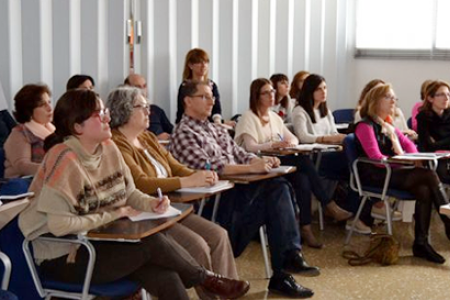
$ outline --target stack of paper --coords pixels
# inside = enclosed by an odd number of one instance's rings
[[[227,190],[233,187],[233,184],[231,183],[227,180],[219,180],[215,185],[208,187],[201,187],[187,188],[183,188],[176,190],[176,192],[193,193],[206,193],[204,194],[216,193],[220,191]]]
[[[269,172],[270,173],[279,173],[286,174],[290,172],[294,167],[292,166],[280,166],[276,168],[272,168]]]
[[[0,230],[22,211],[28,206],[29,202],[29,200],[25,198],[25,199],[13,201],[8,203],[6,203],[0,206]]]

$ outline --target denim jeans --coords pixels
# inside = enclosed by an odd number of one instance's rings
[[[271,254],[271,258],[272,268],[275,273],[282,270],[286,256],[294,251],[298,252],[301,251],[300,238],[299,231],[296,223],[294,207],[295,197],[291,187],[288,181],[281,177],[269,179],[249,184],[237,184],[233,189],[222,194],[217,217],[217,221],[228,230],[235,257],[240,255],[255,235],[257,235],[260,227],[266,225],[269,247]]]

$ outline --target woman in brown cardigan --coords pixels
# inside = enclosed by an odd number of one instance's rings
[[[149,123],[149,104],[138,88],[121,87],[112,91],[108,96],[107,105],[111,113],[111,120],[110,125],[112,129],[113,139],[121,151],[125,161],[130,169],[137,188],[142,191],[149,194],[155,194],[160,187],[164,194],[184,187],[200,187],[209,186],[218,181],[217,173],[210,171],[194,171],[181,164],[163,147],[159,144],[156,136],[147,130]],[[234,278],[238,277],[232,250],[226,230],[215,224],[195,214],[192,214],[182,221],[169,229],[168,233],[180,244],[201,264],[207,268],[227,277]],[[201,299],[206,299],[206,295],[201,295]]]

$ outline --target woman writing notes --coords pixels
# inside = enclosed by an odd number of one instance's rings
[[[110,120],[109,113],[94,91],[78,89],[66,92],[57,102],[54,120],[57,131],[45,141],[51,146],[30,188],[36,196],[31,205],[19,217],[19,226],[26,238],[33,240],[41,235],[48,233],[60,236],[85,232],[121,218],[136,214],[136,210],[162,213],[167,210],[170,202],[166,196],[162,201],[144,194],[135,188],[130,172],[117,148],[111,140],[111,132],[108,124]],[[140,283],[147,291],[161,299],[188,299],[185,287],[200,286],[208,292],[227,298],[236,298],[244,294],[248,289],[248,283],[220,277],[200,266],[185,250],[164,232],[160,232],[142,239],[140,243],[115,243],[93,242],[97,255],[92,281],[96,283],[110,282],[122,278],[127,278]],[[68,282],[82,282],[84,278],[84,270],[88,256],[86,251],[54,243],[33,241],[34,255],[46,277]]]
[[[276,149],[292,146],[298,144],[298,139],[287,128],[283,123],[282,119],[274,112],[270,110],[274,103],[274,91],[269,80],[262,78],[253,81],[250,87],[250,110],[244,113],[237,125],[235,139],[238,144],[244,147],[247,151],[254,152]],[[329,197],[321,184],[320,180],[312,162],[307,156],[299,155],[301,156],[281,156],[280,158],[282,165],[293,165],[298,167],[296,173],[286,175],[295,191],[298,204],[300,208],[300,213],[301,235],[308,245],[314,248],[321,248],[322,244],[316,240],[311,228],[311,190],[331,216],[338,221],[346,220],[352,216],[352,214],[342,209],[333,202]]]
[[[359,143],[360,155],[373,159],[382,159],[399,154],[417,152],[415,145],[397,129],[384,120],[395,112],[396,97],[392,88],[389,84],[382,84],[369,91],[361,109],[362,121],[357,124],[355,133]],[[390,183],[391,188],[409,191],[414,195],[416,200],[414,217],[415,221],[415,240],[413,246],[413,255],[430,261],[441,264],[446,260],[432,248],[428,241],[428,234],[433,204],[437,209],[441,205],[447,204],[448,200],[441,183],[435,171],[419,167],[409,169],[392,168],[392,175]],[[372,165],[362,164],[360,168],[360,177],[363,184],[369,184],[382,187],[384,183],[386,171],[383,167]],[[446,216],[440,215],[445,227],[446,236],[450,239],[450,219]]]
[[[218,178],[216,173],[211,171],[195,171],[186,167],[173,158],[167,150],[159,144],[155,135],[147,131],[150,113],[149,109],[150,105],[137,88],[123,87],[114,90],[109,94],[107,104],[111,112],[111,123],[113,140],[121,151],[126,164],[129,166],[136,188],[147,194],[156,194],[158,187],[165,193],[186,187],[202,187],[209,186],[217,182]],[[201,264],[208,269],[230,278],[238,278],[232,250],[226,230],[215,224],[195,214],[192,214],[166,231]],[[201,299],[210,299],[208,295],[202,294],[202,290],[197,290],[200,294]]]

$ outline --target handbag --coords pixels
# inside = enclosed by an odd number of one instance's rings
[[[399,258],[399,251],[400,247],[399,243],[393,236],[386,234],[374,234],[370,236],[370,243],[368,248],[365,252],[364,255],[360,255],[354,251],[348,250],[343,252],[342,254],[344,258],[348,259],[348,263],[352,266],[356,266],[365,265],[369,263],[374,262],[381,264],[383,266],[392,265],[397,263]]]

